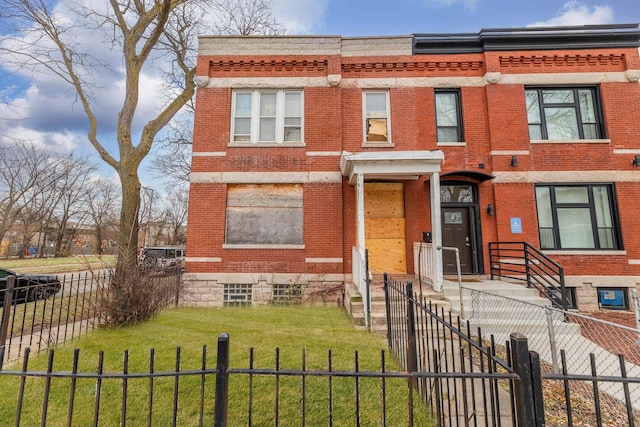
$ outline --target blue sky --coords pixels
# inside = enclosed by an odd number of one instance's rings
[[[509,0],[273,0],[276,19],[287,26],[289,34],[339,35],[346,36],[404,35],[416,33],[477,33],[484,28],[503,28],[548,25],[584,25],[595,24],[640,23],[640,0],[588,0],[570,1],[538,0],[533,1]],[[72,90],[58,78],[22,70],[12,73],[3,68],[0,60],[0,140],[7,140],[6,136],[32,140],[60,151],[75,151],[78,155],[89,154],[102,164],[86,138],[87,120]],[[115,114],[121,101],[117,74],[104,73],[96,92],[101,108],[97,110],[102,138],[115,154],[114,130]],[[142,118],[151,117],[156,109],[160,82],[155,75],[144,75],[140,106]],[[116,70],[121,59],[118,55],[107,51],[102,43],[104,52],[97,53],[105,60],[113,62]],[[78,34],[77,40],[91,39],[95,33]],[[0,17],[0,42],[6,29]],[[93,42],[90,49],[100,50],[101,44]]]
[[[640,0],[592,0],[570,1],[542,0],[529,1],[517,0],[394,0],[390,1],[372,0],[273,0],[280,19],[285,21],[294,33],[326,34],[350,36],[399,35],[418,33],[478,32],[483,28],[504,28],[536,25],[577,25],[623,23],[636,23],[640,21]]]

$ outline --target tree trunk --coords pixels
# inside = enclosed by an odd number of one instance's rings
[[[98,255],[103,255],[102,233],[102,225],[97,225],[95,231],[95,236],[96,242],[94,248],[95,253]]]
[[[119,173],[122,191],[122,202],[120,218],[120,225],[118,237],[118,250],[119,254],[116,267],[116,286],[120,283],[124,283],[128,272],[133,271],[137,266],[138,240],[138,233],[139,227],[138,214],[140,203],[140,190],[141,186],[140,181],[135,169],[126,168],[121,165]]]

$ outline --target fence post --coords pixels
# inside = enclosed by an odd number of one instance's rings
[[[0,324],[0,347],[5,346],[7,338],[8,332],[8,328],[10,319],[10,315],[15,284],[15,276],[7,276],[7,286],[5,290],[2,312],[2,318]]]
[[[553,372],[557,374],[559,371],[559,367],[557,353],[557,342],[555,333],[555,329],[553,319],[553,315],[552,311],[549,307],[545,307],[545,313],[546,317],[549,336],[550,349],[552,360]]]
[[[389,290],[388,279],[388,275],[385,271],[383,274],[384,287],[385,297],[386,318],[387,324],[387,333],[388,345],[391,350],[393,348],[392,344],[393,336],[392,338],[391,318],[390,295]]]
[[[407,371],[410,373],[417,371],[417,357],[415,316],[413,306],[413,291],[412,282],[407,282],[406,286],[407,302],[407,335]],[[410,386],[417,387],[417,378],[413,377],[410,380]]]
[[[175,299],[174,306],[177,307],[178,307],[179,303],[180,292],[181,278],[182,273],[179,271],[178,272],[176,275],[176,282]]]
[[[214,427],[227,427],[228,393],[228,378],[229,356],[229,337],[227,333],[223,333],[218,336],[218,345],[217,358],[215,399],[214,418]]]
[[[518,375],[519,379],[515,381],[514,387],[517,422],[518,427],[537,427],[544,426],[544,413],[542,407],[543,403],[541,398],[542,392],[539,358],[536,353],[529,351],[526,337],[519,333],[512,333],[510,336],[512,361],[514,373]]]
[[[634,304],[634,308],[636,327],[638,335],[638,339],[637,342],[640,343],[640,307],[637,289],[633,289],[632,292],[632,297]]]

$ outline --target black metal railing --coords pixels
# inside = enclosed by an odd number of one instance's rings
[[[245,367],[234,366],[230,354],[230,341],[227,333],[218,335],[217,352],[209,356],[207,347],[203,345],[201,354],[188,353],[177,347],[174,356],[150,350],[148,360],[128,351],[121,355],[98,354],[97,363],[81,363],[88,358],[75,349],[72,360],[56,360],[54,350],[49,350],[47,361],[31,361],[27,349],[20,368],[13,370],[0,369],[0,382],[3,392],[3,401],[12,403],[0,410],[0,425],[103,425],[244,426],[388,425],[393,426],[433,425],[430,410],[412,398],[412,392],[406,385],[414,375],[390,368],[384,351],[380,352],[379,366],[374,370],[362,363],[359,354],[336,356],[329,350],[324,361],[316,355],[307,357],[306,350],[302,350],[299,365],[276,349],[273,357],[258,354],[251,348],[248,355],[239,353],[235,356]],[[285,358],[298,366],[285,367]],[[120,361],[120,368],[113,369],[115,360]],[[374,364],[374,358],[366,358]],[[66,368],[59,370],[57,364]]]
[[[441,374],[427,380],[417,375],[418,381],[413,384],[424,402],[430,405],[440,425],[455,426],[482,425],[540,426],[549,425],[640,425],[640,377],[626,374],[633,367],[620,354],[617,368],[598,364],[605,356],[590,354],[590,369],[583,373],[569,373],[573,367],[569,366],[565,354],[572,349],[561,350],[561,369],[558,373],[535,352],[529,350],[527,337],[514,331],[506,343],[496,343],[493,336],[483,337],[481,329],[471,331],[470,322],[460,325],[460,319],[418,296],[411,283],[397,282],[385,275],[385,294],[387,302],[388,341],[393,354],[409,372],[437,372]]]
[[[520,391],[524,399],[529,399],[528,403],[518,402],[515,398],[507,399],[508,395],[515,396],[514,389],[520,386],[522,374],[513,369],[510,360],[499,357],[494,345],[486,346],[481,337],[473,338],[466,332],[467,326],[461,325],[459,317],[453,318],[451,314],[437,313],[436,306],[414,293],[412,283],[404,283],[395,281],[385,274],[385,295],[387,304],[388,344],[393,353],[407,371],[416,373],[414,386],[423,401],[430,405],[440,425],[460,426],[475,425],[517,425],[518,404],[533,405],[533,388]],[[527,339],[516,341],[517,351],[527,355],[529,351],[521,349]],[[440,374],[434,378],[422,377],[424,372],[434,372]],[[519,411],[528,413],[532,411],[521,407]]]
[[[13,276],[4,281],[8,285],[0,291],[0,347],[4,347],[4,361],[19,359],[28,346],[32,353],[53,347],[61,343],[73,340],[91,331],[104,320],[99,317],[106,314],[101,308],[101,302],[111,297],[110,278],[111,272],[106,270],[57,276],[61,286],[59,290],[51,295],[37,292],[42,285],[34,282],[27,285],[18,287]],[[166,306],[178,303],[180,284],[180,271],[171,271],[166,274],[156,274],[151,278],[159,288],[176,288],[162,305]]]
[[[535,289],[552,303],[554,307],[566,310],[572,306],[565,284],[563,267],[533,246],[526,242],[489,242],[489,252],[491,279],[500,278],[512,281],[525,283],[527,286]]]

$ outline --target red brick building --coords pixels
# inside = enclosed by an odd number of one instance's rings
[[[630,290],[640,285],[640,31],[637,25],[490,29],[477,34],[419,34],[399,37],[341,37],[338,36],[200,37],[187,247],[187,286],[197,293],[197,302],[221,305],[224,300],[269,301],[295,288],[318,294],[338,289],[360,273],[353,268],[366,248],[372,272],[415,274],[419,253],[413,248],[426,237],[434,246],[459,247],[462,274],[489,275],[488,244],[491,242],[528,242],[565,267],[566,285],[574,290],[579,308],[596,307],[599,297],[610,291],[630,299]],[[455,258],[433,249],[431,263],[455,273]],[[443,269],[435,268],[434,287],[439,286]]]

